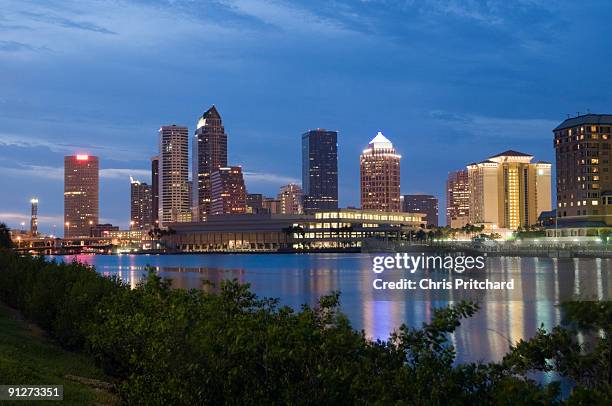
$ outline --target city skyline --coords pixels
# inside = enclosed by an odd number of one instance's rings
[[[551,129],[578,111],[607,112],[612,103],[607,91],[611,79],[604,69],[611,57],[605,53],[605,18],[611,6],[603,2],[581,5],[570,2],[541,3],[529,2],[516,9],[499,2],[444,5],[434,2],[377,7],[376,2],[263,2],[239,1],[194,5],[187,2],[125,2],[103,5],[89,1],[56,3],[8,1],[3,9],[0,48],[0,82],[4,90],[0,103],[3,127],[0,133],[0,187],[14,191],[0,204],[0,219],[15,227],[29,220],[28,200],[34,195],[40,199],[40,231],[53,233],[52,224],[62,229],[62,156],[79,153],[100,156],[100,221],[128,227],[129,175],[149,183],[149,157],[155,153],[155,132],[162,123],[178,123],[195,130],[195,120],[208,105],[220,105],[229,139],[230,163],[243,165],[249,192],[274,196],[280,186],[300,179],[300,168],[292,163],[300,152],[296,138],[309,128],[322,127],[339,131],[339,206],[358,206],[355,157],[368,136],[381,129],[412,164],[402,168],[402,194],[435,194],[444,208],[444,182],[448,172],[464,168],[464,164],[507,148],[527,151],[544,160],[554,162],[554,151],[550,146]],[[169,21],[181,21],[183,28],[170,35],[161,35],[158,28]],[[596,56],[601,63],[585,65],[571,55],[586,53]],[[146,17],[128,24],[124,17],[132,13]],[[201,58],[212,58],[217,64],[200,65]]]

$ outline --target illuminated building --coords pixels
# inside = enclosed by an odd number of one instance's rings
[[[471,201],[469,212],[470,223],[514,230],[520,227],[536,224],[540,212],[551,210],[551,164],[546,162],[530,163],[534,156],[516,151],[508,150],[478,163],[474,163],[467,166],[470,187]]]
[[[188,164],[189,160],[188,151],[188,127],[172,125],[170,126],[162,126],[159,130],[159,145],[160,149],[159,158],[159,221],[162,225],[168,222],[186,222],[191,221],[191,208],[188,181]]]
[[[33,197],[30,201],[31,205],[31,210],[30,231],[30,236],[35,237],[38,235],[38,199]]]
[[[212,173],[222,167],[227,167],[227,135],[225,132],[221,117],[214,105],[206,111],[198,121],[193,142],[193,159],[192,159],[193,171],[192,176],[194,184],[192,201],[194,202],[193,207],[194,221],[205,221],[211,209],[212,193],[211,177]]]
[[[304,212],[310,214],[319,211],[326,211],[338,209],[338,183],[337,132],[323,129],[315,129],[307,132],[302,135],[302,185],[304,196],[303,200]]]
[[[246,190],[240,165],[231,167],[223,167],[213,171],[210,177],[211,189],[211,198],[210,215],[235,214],[246,214]]]
[[[90,227],[90,237],[99,238],[103,238],[108,237],[111,232],[118,231],[120,228],[109,223],[103,224],[95,224]]]
[[[565,120],[553,130],[556,155],[557,189],[557,209],[558,217],[564,219],[564,224],[573,221],[600,220],[603,213],[601,198],[605,192],[612,192],[612,159],[610,155],[612,119],[612,115],[588,114]],[[612,220],[607,220],[606,223],[612,224]]]
[[[360,251],[365,240],[383,240],[392,238],[397,239],[401,234],[418,229],[423,222],[423,213],[396,213],[342,209],[328,212],[318,212],[313,215],[286,215],[278,214],[248,215],[227,215],[211,216],[206,222],[192,223],[178,223],[170,225],[174,232],[162,237],[164,244],[170,251],[187,252],[275,252],[279,251],[298,252],[321,251],[327,250],[336,251]]]
[[[400,197],[401,205],[401,211],[408,213],[421,213],[425,214],[424,219],[428,225],[438,226],[438,200],[435,196],[429,195],[422,195],[416,194],[414,195],[404,195]]]
[[[303,191],[298,185],[294,184],[289,184],[281,187],[277,199],[280,203],[280,214],[303,214]]]
[[[155,156],[151,158],[151,180],[152,178],[151,187],[152,200],[151,207],[151,218],[152,224],[157,224],[159,219],[159,156]]]
[[[400,162],[401,156],[397,154],[391,142],[379,131],[376,136],[370,142],[367,147],[360,156],[360,172],[361,206],[362,210],[373,210],[391,212],[400,212]]]
[[[99,164],[98,157],[85,155],[76,155],[64,157],[64,238],[90,236],[90,227],[98,223],[99,215]]]
[[[446,184],[446,225],[455,228],[461,228],[469,223],[470,191],[468,172],[467,170],[449,172]]]
[[[152,219],[151,215],[152,211],[152,189],[150,185],[130,178],[131,182],[130,194],[131,200],[130,230],[142,230],[151,228],[152,224]]]

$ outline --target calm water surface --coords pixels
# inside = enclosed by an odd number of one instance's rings
[[[357,329],[363,329],[368,336],[374,338],[385,338],[403,323],[417,327],[431,317],[433,308],[446,305],[458,299],[451,292],[421,293],[402,291],[381,294],[372,288],[372,281],[376,276],[372,271],[372,257],[368,254],[276,254],[272,255],[226,254],[208,254],[204,255],[131,255],[109,256],[84,255],[58,257],[58,260],[71,261],[75,259],[94,266],[104,276],[118,275],[133,286],[143,279],[147,264],[156,268],[160,276],[172,279],[173,288],[201,288],[203,278],[214,282],[235,278],[242,282],[248,282],[259,296],[276,297],[284,304],[297,308],[302,304],[315,304],[320,296],[336,290],[340,290],[342,309]],[[610,299],[612,295],[612,283],[609,272],[612,262],[608,259],[488,258],[486,272],[477,279],[488,278],[502,280],[515,279],[515,289],[511,292],[501,292],[482,299],[480,312],[466,322],[450,337],[456,348],[459,362],[482,361],[497,361],[507,352],[509,343],[532,336],[542,323],[547,329],[560,323],[560,312],[556,304],[560,301],[576,297],[588,299]],[[449,277],[443,274],[435,278]]]

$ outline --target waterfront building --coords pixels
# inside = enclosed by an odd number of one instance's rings
[[[303,205],[305,213],[311,214],[320,211],[326,211],[338,209],[338,168],[337,145],[337,131],[330,131],[319,128],[317,129],[308,131],[302,135],[302,186],[304,195],[303,200]]]
[[[277,199],[280,203],[280,214],[303,214],[303,192],[299,185],[293,184],[289,184],[281,187]]]
[[[461,228],[469,223],[470,191],[469,179],[467,170],[454,171],[449,173],[446,184],[446,225],[452,228]]]
[[[138,230],[149,229],[153,225],[151,216],[152,212],[152,189],[150,185],[130,178],[131,182],[130,193],[131,203],[130,230]]]
[[[400,212],[400,161],[401,157],[394,148],[392,143],[379,131],[376,136],[371,140],[367,147],[360,156],[360,172],[361,206],[362,210],[374,210],[390,212]]]
[[[193,209],[194,221],[205,221],[210,212],[212,199],[212,192],[211,177],[212,173],[220,168],[228,166],[227,159],[227,135],[224,128],[221,117],[214,105],[206,111],[198,121],[193,140],[193,156],[192,160],[193,170],[192,174],[193,184]]]
[[[264,197],[262,203],[262,207],[265,212],[271,214],[280,214],[281,212],[281,207],[280,200],[270,197]]]
[[[99,215],[99,162],[98,157],[86,155],[75,155],[64,157],[64,237],[76,237],[89,236],[91,226],[98,223]]]
[[[31,209],[30,230],[30,236],[35,238],[38,234],[38,199],[33,197],[30,201],[31,205]]]
[[[210,215],[235,214],[245,214],[247,209],[246,200],[246,191],[241,166],[233,166],[231,167],[223,167],[213,171],[210,177],[211,191]]]
[[[513,230],[523,226],[528,226],[536,224],[541,211],[551,211],[551,164],[547,162],[541,162],[531,163],[534,156],[520,152],[509,150],[477,163],[473,163],[467,166],[470,188],[471,202],[469,212],[470,223]]]
[[[162,225],[169,222],[186,222],[191,221],[191,208],[188,181],[189,172],[188,167],[189,158],[188,151],[188,128],[183,126],[170,125],[159,128],[159,144],[160,148],[159,159],[159,221]]]
[[[413,195],[404,195],[400,197],[401,205],[401,211],[409,213],[424,213],[425,215],[424,220],[426,221],[427,225],[438,226],[438,217],[439,213],[438,200],[435,196],[429,195],[415,194]]]
[[[318,212],[313,215],[275,215],[271,214],[257,215],[227,215],[213,216],[205,222],[172,224],[173,233],[162,237],[163,243],[170,251],[185,252],[274,252],[280,251],[303,252],[328,250],[335,251],[359,251],[369,240],[382,241],[392,238],[397,239],[411,231],[417,230],[424,222],[422,213],[393,213],[387,212],[341,209],[328,212]]]
[[[152,197],[151,210],[151,221],[154,226],[159,223],[159,156],[155,156],[151,158],[151,193]]]
[[[89,237],[98,238],[103,238],[108,237],[111,232],[118,231],[120,228],[109,223],[104,224],[95,224],[90,227],[90,232]]]
[[[570,221],[602,220],[602,205],[601,198],[604,193],[612,191],[612,158],[610,154],[612,119],[612,115],[588,114],[565,120],[554,129],[554,142],[556,154],[557,188],[557,216],[565,220],[564,224]]]

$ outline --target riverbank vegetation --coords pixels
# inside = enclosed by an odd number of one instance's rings
[[[372,341],[353,329],[347,319],[339,310],[339,294],[323,296],[316,307],[304,306],[298,311],[279,305],[278,300],[257,298],[246,286],[231,280],[207,291],[170,289],[169,283],[150,273],[146,282],[133,289],[116,279],[103,277],[86,265],[57,263],[4,251],[0,251],[0,301],[21,312],[67,349],[89,354],[112,380],[122,402],[144,404],[354,404],[358,403],[403,404],[604,404],[611,399],[612,362],[610,347],[612,308],[609,302],[571,303],[563,308],[570,327],[557,327],[551,332],[540,330],[533,339],[517,343],[500,363],[456,365],[455,352],[448,339],[464,318],[472,316],[478,309],[478,304],[465,302],[435,310],[432,320],[418,329],[403,326],[386,341]],[[562,401],[559,383],[539,384],[528,377],[535,371],[553,371],[572,382],[572,392]],[[591,333],[590,340],[577,340],[578,331],[584,337]]]
[[[0,304],[0,384],[49,385],[64,385],[64,404],[102,404],[106,405],[119,404],[118,399],[102,385],[108,379],[99,368],[95,367],[91,358],[85,354],[74,353],[61,348],[54,342],[46,337],[46,333],[36,326],[21,319],[19,312]]]

